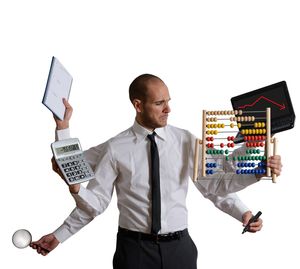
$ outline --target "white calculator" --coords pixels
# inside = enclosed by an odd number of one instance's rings
[[[75,138],[68,139],[57,141],[51,144],[52,151],[55,159],[60,169],[63,174],[66,181],[69,185],[80,183],[95,178],[94,174],[90,166],[84,157],[82,149],[80,144],[79,139]]]

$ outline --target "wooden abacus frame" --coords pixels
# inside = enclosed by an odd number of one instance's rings
[[[206,177],[206,148],[205,144],[206,138],[206,126],[207,122],[206,119],[207,111],[203,109],[202,116],[202,140],[197,138],[195,144],[194,166],[193,179],[195,182],[197,179],[198,175],[199,153],[199,146],[201,143],[202,147],[202,177]],[[271,110],[270,108],[266,108],[266,131],[265,150],[265,154],[268,160],[268,158],[272,155],[270,154],[276,155],[277,153],[277,147],[278,141],[275,137],[271,137]],[[272,178],[272,182],[276,184],[276,174],[272,173],[271,169],[267,166],[266,176]],[[271,148],[271,144],[273,144],[273,147],[271,151]]]

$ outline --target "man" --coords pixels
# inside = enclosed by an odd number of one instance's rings
[[[197,268],[197,249],[187,231],[187,211],[185,203],[189,178],[193,172],[193,150],[196,138],[187,131],[168,125],[167,122],[170,109],[169,103],[170,99],[168,88],[162,80],[154,75],[145,74],[136,78],[131,84],[129,90],[130,99],[136,111],[136,118],[133,126],[104,143],[85,152],[85,156],[95,172],[95,179],[90,181],[86,189],[79,184],[68,187],[76,202],[76,207],[64,223],[54,233],[44,236],[38,241],[30,245],[44,256],[91,221],[96,216],[102,213],[108,206],[115,186],[117,192],[118,206],[120,213],[116,252],[114,256],[113,265],[115,269],[155,268],[174,269],[178,268],[193,269]],[[233,192],[240,190],[258,180],[254,175],[237,175],[229,172],[215,174],[213,179],[204,179],[199,177],[195,185],[204,196],[209,199],[220,209],[246,224],[253,215]],[[64,100],[66,108],[65,120],[61,121],[56,119],[58,139],[68,138],[69,122],[72,112],[72,107]],[[268,165],[279,177],[281,170],[280,156],[274,156],[268,161]],[[250,231],[255,232],[261,230],[263,220],[259,219],[251,225]],[[53,161],[53,170],[58,171],[57,165]],[[230,167],[225,168],[230,172]]]

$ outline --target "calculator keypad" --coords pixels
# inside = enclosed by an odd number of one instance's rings
[[[59,158],[57,161],[60,166],[63,173],[68,180],[69,182],[74,184],[77,180],[81,182],[94,176],[93,172],[88,164],[85,162],[84,157],[82,153],[79,154],[62,158]]]

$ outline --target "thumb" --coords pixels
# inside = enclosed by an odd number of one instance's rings
[[[244,221],[242,221],[243,223],[244,228],[248,223],[252,216],[252,212],[250,211],[248,211],[244,213],[243,216],[242,220]]]

